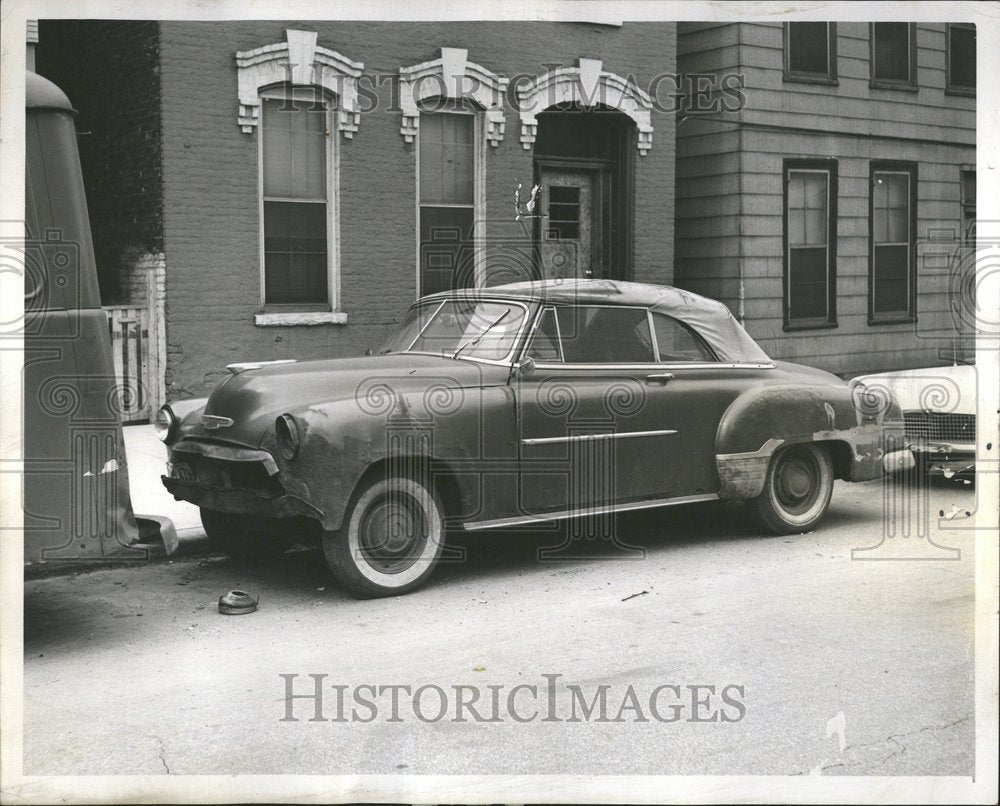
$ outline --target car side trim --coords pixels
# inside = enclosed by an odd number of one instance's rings
[[[578,363],[544,362],[535,361],[535,367],[540,370],[571,370],[575,371],[588,370],[619,371],[647,371],[662,369],[686,369],[699,370],[744,369],[754,370],[769,369],[776,369],[774,362],[747,363],[701,362],[659,362],[637,363]]]
[[[718,500],[719,496],[713,493],[611,504],[604,506],[588,507],[559,511],[463,523],[463,527],[469,531],[505,528],[544,522],[569,519],[578,517],[647,509],[690,503]]]
[[[576,435],[561,437],[527,438],[521,440],[522,445],[535,445],[550,444],[607,439],[614,439],[636,437],[645,437],[676,434],[676,430],[665,429],[661,430],[635,431],[629,432],[616,432]]]

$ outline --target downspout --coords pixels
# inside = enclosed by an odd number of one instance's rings
[[[738,192],[739,197],[738,212],[738,284],[737,319],[742,326],[745,321],[745,289],[744,266],[745,255],[744,234],[744,176],[743,153],[743,110],[741,106],[737,113]],[[742,42],[742,24],[737,22],[737,38],[738,70],[742,70],[743,65]]]

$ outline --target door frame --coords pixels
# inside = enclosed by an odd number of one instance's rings
[[[592,231],[591,255],[595,253],[594,243],[598,238],[602,238],[599,249],[601,257],[602,274],[604,279],[625,279],[616,276],[617,261],[612,259],[610,244],[610,235],[613,221],[612,214],[614,170],[612,161],[595,158],[566,158],[543,156],[535,156],[533,163],[534,184],[540,184],[543,170],[559,170],[576,171],[595,175],[594,188],[594,203],[601,203],[601,218],[600,225],[602,233]],[[541,234],[542,220],[540,216],[534,220],[532,249],[537,279],[543,279],[541,272]],[[543,184],[540,191],[543,195],[547,190]]]

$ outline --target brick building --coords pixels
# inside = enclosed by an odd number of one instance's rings
[[[78,109],[81,152],[105,302],[133,302],[143,272],[160,273],[164,312],[167,397],[205,393],[235,360],[353,356],[380,342],[417,295],[448,286],[497,283],[537,273],[616,277],[666,283],[673,282],[675,116],[643,90],[656,76],[676,72],[674,23],[469,23],[41,21],[36,69],[63,87]],[[550,222],[545,229],[513,221],[516,182],[544,185],[539,204]]]
[[[105,302],[157,307],[160,335],[149,339],[167,398],[204,393],[237,360],[356,355],[379,343],[415,296],[449,286],[495,283],[534,275],[575,274],[674,283],[725,302],[770,355],[848,374],[941,363],[960,343],[955,289],[975,213],[975,30],[959,23],[746,23],[458,22],[454,23],[75,21],[41,21],[36,68],[64,88],[80,112],[81,152]],[[543,184],[539,207],[547,225],[514,221],[514,187]],[[695,74],[708,77],[707,113],[690,91]],[[687,94],[686,108],[675,115],[670,93]],[[662,81],[677,72],[689,81]]]
[[[678,66],[681,73],[742,74],[745,104],[731,112],[687,116],[678,124],[675,283],[726,302],[770,356],[811,364],[845,375],[942,363],[957,343],[956,322],[965,329],[970,298],[959,299],[962,269],[971,267],[967,246],[975,219],[976,69],[974,26],[942,23],[758,22],[678,24]]]

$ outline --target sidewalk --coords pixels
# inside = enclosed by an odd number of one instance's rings
[[[198,508],[188,502],[176,501],[163,486],[160,476],[166,473],[167,448],[157,437],[151,424],[123,426],[125,447],[128,466],[130,490],[133,509],[137,514],[163,516],[172,520],[180,546],[179,551],[187,552],[208,542],[201,523]]]

